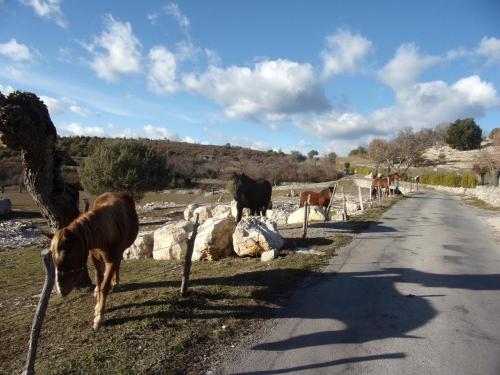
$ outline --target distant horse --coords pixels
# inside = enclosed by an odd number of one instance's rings
[[[372,197],[376,196],[379,188],[388,196],[391,183],[394,181],[399,181],[401,177],[398,173],[394,173],[385,177],[375,178],[372,179],[371,190]]]
[[[243,207],[249,208],[251,216],[255,214],[265,216],[268,208],[271,208],[271,203],[272,187],[269,181],[262,179],[254,180],[243,173],[241,175],[235,174],[233,178],[235,185],[235,189],[234,198],[237,203],[237,223],[241,220]]]
[[[303,207],[308,200],[309,195],[311,200],[309,201],[311,206],[318,206],[326,209],[328,206],[333,196],[334,187],[331,186],[319,192],[306,191],[301,193],[300,198],[300,207]]]
[[[91,210],[80,215],[67,226],[57,231],[53,236],[51,244],[52,256],[56,271],[56,287],[59,294],[66,296],[76,284],[86,266],[89,253],[96,270],[96,301],[93,328],[98,329],[103,323],[106,300],[113,278],[113,286],[117,287],[119,283],[119,271],[122,254],[135,240],[138,232],[138,218],[132,198],[127,193],[105,193],[97,197]]]

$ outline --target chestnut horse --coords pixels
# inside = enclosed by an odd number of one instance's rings
[[[105,193],[97,197],[91,210],[80,215],[67,226],[57,231],[52,238],[51,247],[52,257],[55,267],[57,292],[64,297],[69,293],[76,284],[86,266],[89,254],[95,267],[96,283],[95,293],[97,300],[92,328],[97,329],[103,324],[106,299],[110,289],[112,280],[115,287],[119,285],[119,271],[122,254],[135,240],[138,232],[138,218],[132,198],[127,193]]]
[[[388,197],[389,193],[390,185],[393,181],[398,181],[400,180],[400,176],[397,172],[393,174],[386,176],[388,177],[374,178],[372,179],[371,190],[372,197],[376,196],[378,188],[379,186]]]
[[[319,192],[306,191],[301,193],[300,198],[300,207],[303,207],[307,201],[310,195],[310,206],[318,206],[326,209],[328,206],[333,195],[334,187],[329,187]]]

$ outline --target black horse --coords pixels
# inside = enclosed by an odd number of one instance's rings
[[[249,208],[251,216],[256,214],[264,216],[266,215],[266,210],[271,207],[271,200],[272,188],[269,181],[262,179],[254,180],[243,173],[241,175],[235,174],[234,177],[235,189],[234,198],[237,202],[237,223],[241,220],[243,207]]]

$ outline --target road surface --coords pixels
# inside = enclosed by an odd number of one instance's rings
[[[479,210],[463,205],[458,198],[435,192],[428,192],[404,200],[385,213],[376,225],[360,235],[333,260],[326,273],[325,280],[300,291],[289,306],[252,338],[235,349],[231,357],[216,373],[230,374],[454,374],[500,375],[500,245],[494,233],[477,216]]]

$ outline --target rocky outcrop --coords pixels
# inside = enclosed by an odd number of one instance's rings
[[[263,252],[273,251],[277,252],[284,245],[284,240],[278,232],[276,224],[268,218],[264,217],[249,217],[241,220],[236,227],[236,228],[232,237],[234,250],[238,256],[249,256],[256,257],[261,256]]]
[[[216,260],[227,257],[234,253],[232,245],[232,237],[236,224],[235,220],[228,211],[225,215],[214,218],[211,218],[204,222],[198,229],[198,233],[195,240],[192,258],[193,261],[209,260]]]
[[[132,245],[124,251],[123,255],[123,259],[127,260],[132,259],[142,259],[149,258],[153,257],[154,237],[154,234],[153,231],[139,233],[136,239]]]
[[[193,224],[183,220],[179,221],[168,223],[156,230],[154,232],[153,258],[157,260],[183,260],[187,249],[187,240],[193,229]]]
[[[315,206],[311,206],[309,211],[308,220],[309,222],[314,221],[324,221],[326,218],[326,212],[322,208]],[[303,223],[304,219],[304,207],[301,207],[289,215],[287,223],[290,224],[294,224]]]

